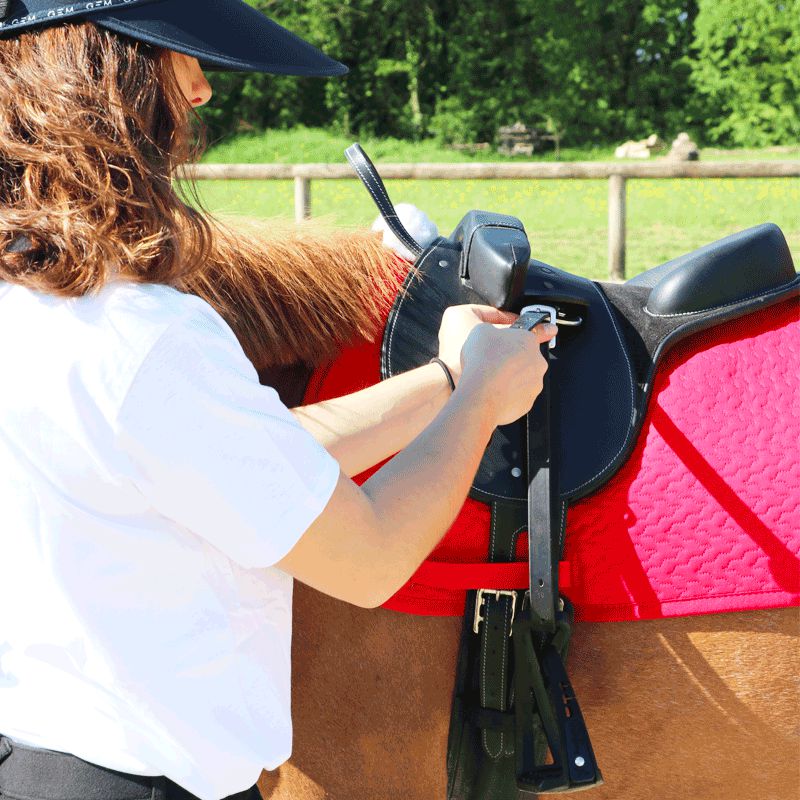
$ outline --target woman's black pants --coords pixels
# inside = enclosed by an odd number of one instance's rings
[[[196,797],[166,778],[133,776],[96,766],[71,755],[21,745],[0,735],[0,797],[4,800],[197,800]],[[227,800],[262,800],[257,786],[233,796]]]

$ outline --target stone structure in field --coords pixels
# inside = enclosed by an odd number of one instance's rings
[[[534,153],[536,133],[521,122],[518,122],[513,125],[509,126],[500,127],[498,131],[498,152],[507,156],[525,155],[529,156]]]
[[[686,132],[680,132],[673,143],[668,157],[673,160],[688,161],[697,161],[700,157],[699,149]]]
[[[645,159],[650,158],[651,154],[659,152],[665,148],[665,144],[661,138],[656,134],[652,134],[644,140],[635,141],[631,140],[619,146],[615,151],[615,157],[619,159]]]

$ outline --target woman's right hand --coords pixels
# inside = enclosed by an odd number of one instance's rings
[[[540,347],[558,333],[556,326],[548,324],[539,325],[532,331],[509,328],[508,324],[492,324],[488,322],[475,327],[469,335],[461,351],[462,372],[461,381],[461,390],[475,392],[482,404],[493,417],[496,425],[510,424],[529,412],[543,388],[543,381],[548,365]],[[506,312],[497,312],[507,318]]]

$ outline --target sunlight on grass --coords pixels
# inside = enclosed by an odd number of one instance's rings
[[[387,181],[387,186],[395,202],[410,202],[427,212],[445,235],[449,234],[468,210],[479,209],[514,215],[522,220],[530,236],[535,257],[565,269],[598,279],[607,277],[607,181],[552,180],[544,181],[462,181]],[[786,179],[735,179],[637,180],[628,182],[627,276],[633,275],[726,235],[769,220],[781,226],[796,257],[800,259],[800,179]],[[264,218],[293,216],[293,186],[290,181],[236,182],[200,182],[200,198],[208,210]],[[341,226],[370,226],[377,213],[368,194],[356,180],[319,181],[312,183],[312,204],[314,216],[325,216]]]

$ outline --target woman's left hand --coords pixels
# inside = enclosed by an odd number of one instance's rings
[[[518,317],[516,314],[499,310],[489,306],[470,304],[450,307],[445,310],[439,333],[439,356],[449,368],[455,382],[457,386],[462,373],[461,352],[466,339],[475,327],[485,323],[503,326],[511,325]]]

